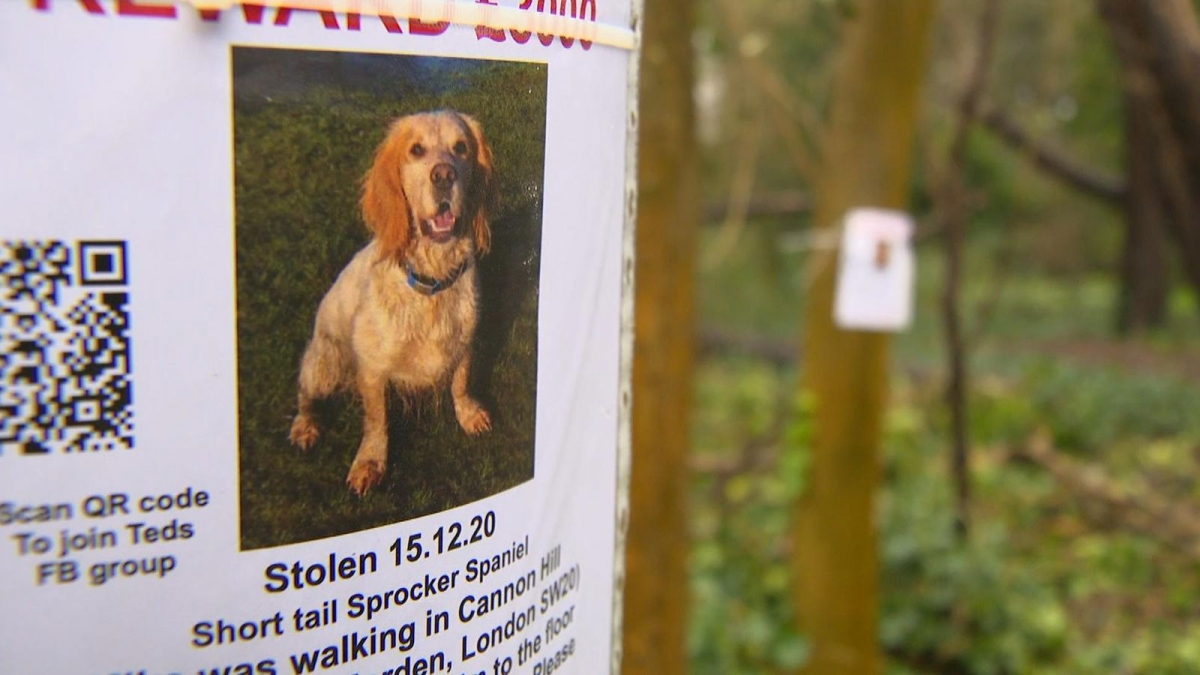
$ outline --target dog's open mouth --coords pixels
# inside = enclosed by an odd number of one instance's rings
[[[426,222],[429,229],[429,233],[437,239],[441,240],[449,237],[453,234],[458,218],[454,215],[448,202],[442,202],[439,206],[438,213]]]

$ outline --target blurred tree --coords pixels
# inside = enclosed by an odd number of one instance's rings
[[[1164,325],[1167,315],[1167,302],[1170,286],[1164,205],[1154,166],[1153,124],[1150,117],[1152,113],[1136,94],[1127,85],[1125,95],[1125,130],[1128,183],[1122,195],[1122,205],[1125,212],[1125,231],[1120,268],[1121,290],[1117,312],[1117,329],[1124,335]]]
[[[874,495],[880,481],[880,434],[887,389],[888,338],[882,334],[843,331],[833,324],[832,304],[836,273],[832,254],[814,257],[815,276],[805,304],[806,388],[816,396],[810,484],[797,506],[794,564],[797,581],[796,596],[799,620],[813,647],[808,673],[870,675],[881,670],[878,642],[878,553],[874,523]],[[910,190],[918,104],[935,6],[934,0],[866,0],[857,3],[847,25],[836,71],[829,129],[824,136],[823,161],[815,181],[816,221],[821,228],[836,228],[847,210],[859,206],[905,208]]]
[[[956,491],[956,525],[960,535],[967,536],[970,526],[970,483],[967,392],[969,385],[969,374],[961,320],[962,271],[967,225],[970,214],[964,181],[969,137],[976,120],[987,85],[1001,13],[1001,0],[987,0],[981,13],[977,37],[977,52],[959,106],[958,116],[950,147],[948,162],[937,197],[940,204],[946,266],[942,300],[944,332],[947,349],[949,378],[947,383],[946,398],[950,414],[952,450],[951,465]]]
[[[1200,290],[1200,28],[1192,0],[1096,0],[1101,14],[1108,25],[1121,62],[1124,93],[1128,187],[1125,203],[1128,222],[1122,273],[1127,291],[1120,320],[1125,328],[1138,328],[1145,324],[1161,323],[1165,315],[1165,232],[1169,232],[1179,245],[1188,279]]]
[[[1096,0],[1096,7],[1109,30],[1120,67],[1124,116],[1123,136],[1125,177],[1112,177],[1037,141],[1003,110],[990,110],[983,119],[1004,141],[1027,154],[1036,165],[1068,186],[1124,209],[1125,228],[1120,267],[1120,295],[1116,323],[1121,333],[1133,333],[1164,324],[1167,317],[1167,300],[1170,287],[1170,239],[1177,243],[1187,280],[1200,292],[1200,157],[1200,25],[1193,0]]]
[[[688,580],[686,562],[688,547],[686,511],[693,348],[693,262],[695,255],[695,235],[700,215],[692,87],[693,83],[691,37],[695,9],[691,0],[649,0],[645,3],[640,91],[639,171],[632,429],[633,461],[625,595],[623,672],[633,675],[668,675],[685,672]]]

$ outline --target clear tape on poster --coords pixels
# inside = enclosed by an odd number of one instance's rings
[[[576,39],[626,50],[636,49],[637,34],[634,30],[558,14],[527,11],[519,8],[472,2],[459,2],[452,0],[255,0],[254,5],[276,8],[344,13],[414,19],[427,23],[448,22],[455,25],[477,26],[491,29],[530,32],[570,39]],[[183,0],[199,10],[227,10],[241,3],[230,0]]]

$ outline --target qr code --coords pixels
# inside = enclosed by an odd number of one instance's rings
[[[109,451],[133,448],[133,421],[126,241],[1,241],[0,246],[0,274],[4,283],[0,298],[0,458],[7,454],[36,455]]]

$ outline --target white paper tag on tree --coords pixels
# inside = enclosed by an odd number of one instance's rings
[[[842,329],[869,331],[900,331],[910,326],[912,316],[915,263],[911,242],[913,225],[911,217],[905,212],[875,208],[858,208],[848,212],[844,219],[834,310],[835,323]]]

